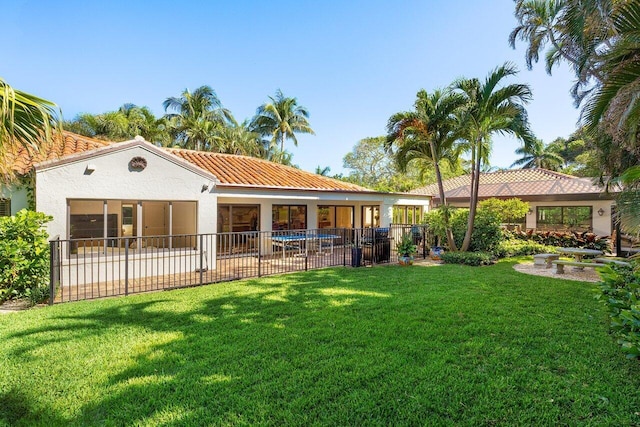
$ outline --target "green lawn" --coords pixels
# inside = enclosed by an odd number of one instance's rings
[[[513,261],[489,267],[439,266],[339,268],[107,300],[65,304],[0,317],[0,425],[402,425],[640,425],[640,363],[627,359],[608,334],[606,312],[593,298],[595,285],[519,274],[511,268]]]

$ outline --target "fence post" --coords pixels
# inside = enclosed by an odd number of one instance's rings
[[[125,239],[125,296],[129,295],[128,294],[128,273],[129,243],[129,239],[127,236]]]
[[[261,231],[257,231],[258,251],[258,277],[261,277],[261,246],[262,236],[260,232]]]
[[[56,242],[57,241],[53,240],[49,242],[50,250],[50,267],[49,282],[50,280],[49,287],[49,305],[53,305],[55,296],[55,278],[56,276],[54,271],[55,265],[54,259],[56,251]]]
[[[343,251],[342,249],[343,257],[343,266],[346,266],[346,251],[345,247],[347,242],[347,230],[346,228],[342,228],[342,241]],[[349,247],[351,247],[352,243],[351,244],[350,242]]]
[[[204,236],[203,234],[200,234],[200,238],[199,247],[200,248],[199,255],[200,259],[199,270],[199,284],[202,285],[203,283],[203,277],[204,263],[203,265],[204,254],[203,250],[204,250],[203,242]]]

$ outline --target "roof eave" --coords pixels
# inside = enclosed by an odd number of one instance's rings
[[[135,147],[141,147],[150,151],[166,160],[183,167],[188,170],[214,182],[218,185],[220,181],[213,174],[177,156],[173,155],[162,149],[142,139],[131,140],[100,147],[80,153],[65,156],[61,158],[43,161],[34,164],[33,168],[36,172],[65,165],[71,163],[89,159],[102,155],[125,150]]]

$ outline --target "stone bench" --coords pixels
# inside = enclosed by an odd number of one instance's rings
[[[610,264],[622,265],[626,266],[630,266],[630,263],[628,262],[617,259],[603,258],[595,258],[593,261],[597,263]]]
[[[573,266],[579,269],[583,269],[586,267],[593,268],[602,267],[603,265],[602,263],[586,262],[566,261],[562,260],[555,260],[551,263],[556,266],[556,274],[564,274],[564,266]]]
[[[559,259],[560,255],[558,254],[546,253],[541,254],[536,254],[533,256],[534,262],[534,267],[539,268],[545,267],[550,269],[552,266],[552,261]]]

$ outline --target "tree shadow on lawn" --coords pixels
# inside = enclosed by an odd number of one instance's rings
[[[238,286],[238,282],[104,301],[97,301],[53,308],[43,325],[10,336],[21,340],[8,357],[33,363],[60,363],[72,358],[80,376],[105,370],[103,376],[89,384],[95,393],[85,401],[77,396],[67,405],[67,396],[34,396],[27,390],[14,390],[25,405],[1,416],[0,422],[59,425],[134,424],[165,425],[244,424],[306,425],[316,423],[335,425],[383,423],[408,424],[473,422],[527,422],[513,414],[533,406],[547,407],[549,425],[561,419],[568,403],[529,402],[524,384],[515,383],[513,394],[501,394],[505,376],[513,375],[516,379],[527,354],[511,354],[514,350],[526,352],[546,337],[544,328],[528,337],[517,330],[529,321],[525,316],[521,324],[500,325],[499,333],[485,342],[477,340],[474,333],[484,339],[488,331],[473,325],[473,316],[503,316],[502,307],[488,307],[472,313],[465,305],[470,298],[485,298],[490,290],[477,273],[483,269],[455,268],[456,278],[448,276],[446,269],[423,270],[391,267],[383,273],[378,268],[346,270],[330,269],[247,281]],[[498,285],[510,289],[516,274],[508,264],[495,275]],[[540,381],[553,383],[566,374],[552,367]],[[584,403],[581,413],[606,414],[609,409]],[[497,420],[478,418],[473,406],[485,408],[483,413],[504,414]],[[504,352],[505,367],[494,367],[490,358],[495,351]],[[521,293],[516,287],[512,294],[488,296],[496,305]],[[526,338],[524,349],[509,347],[510,341]],[[425,285],[444,292],[423,297]],[[502,384],[484,384],[489,375],[495,375]],[[68,349],[68,354],[54,354],[55,345]],[[450,331],[442,340],[428,334]],[[531,288],[547,284],[543,280],[533,279]],[[430,331],[426,322],[443,325]],[[454,290],[455,281],[469,286]],[[57,311],[74,312],[70,315],[56,316]],[[119,362],[107,371],[104,363]],[[102,354],[101,358],[88,357],[93,353]],[[555,312],[543,313],[553,319]],[[96,348],[86,349],[88,341]],[[60,375],[74,375],[61,370]]]
[[[64,423],[88,425],[107,421],[116,425],[143,423],[170,425],[218,423],[304,423],[322,418],[329,419],[340,410],[334,399],[360,390],[367,395],[374,392],[363,379],[380,374],[382,367],[376,368],[376,355],[366,353],[371,336],[366,333],[373,325],[357,325],[353,315],[359,311],[378,308],[377,300],[391,298],[390,290],[379,291],[373,283],[374,271],[364,270],[347,276],[328,269],[307,273],[300,277],[286,276],[246,282],[243,288],[211,298],[211,292],[205,288],[172,291],[171,298],[141,297],[154,300],[137,302],[132,298],[115,304],[85,303],[72,315],[53,317],[51,324],[17,333],[10,337],[23,339],[10,356],[37,363],[49,345],[67,340],[67,347],[81,346],[86,338],[109,342],[110,346],[93,349],[109,358],[129,359],[122,369],[108,376],[108,382],[93,385],[100,389],[100,398],[91,400],[82,406],[79,414]],[[359,368],[362,386],[348,382],[333,370]],[[27,412],[22,422],[42,422],[50,415],[57,421],[63,420],[52,407],[51,414]],[[126,334],[143,333],[144,337],[131,348],[124,348],[128,340],[119,341],[118,330]],[[102,367],[89,360],[77,360],[77,372],[89,372]]]

